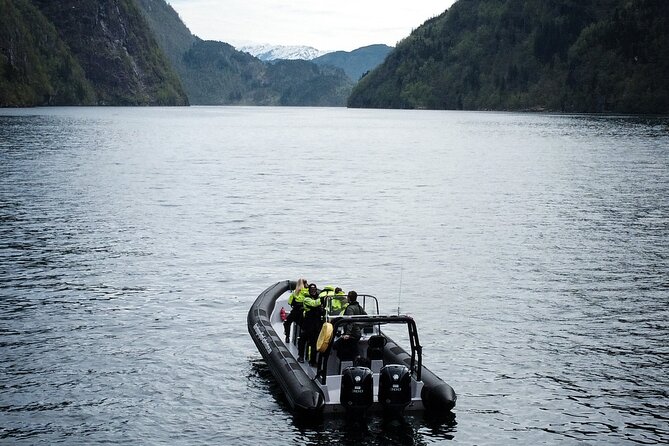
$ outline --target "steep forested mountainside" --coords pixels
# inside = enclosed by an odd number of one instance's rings
[[[268,66],[268,76],[269,82],[280,94],[278,105],[295,106],[305,105],[318,106],[339,106],[345,104],[353,86],[353,82],[348,78],[342,69],[330,66],[320,66],[310,61],[300,60],[282,60]]]
[[[55,28],[29,0],[0,0],[0,106],[26,106],[42,105],[91,104],[95,103],[95,95],[92,87],[79,63],[59,37]]]
[[[445,13],[426,22],[398,45],[383,64],[362,79],[354,89],[347,105],[353,107],[416,108],[445,109],[547,110],[583,112],[669,113],[669,8],[665,0],[459,0]]]
[[[142,12],[162,49],[173,64],[181,62],[184,54],[200,39],[194,36],[188,28],[182,21],[177,12],[164,0],[136,0],[137,4]]]
[[[105,104],[110,105],[187,105],[187,98],[176,75],[132,0],[0,0],[0,106],[71,105]]]
[[[55,2],[51,0],[32,0],[55,26],[61,38],[77,58],[95,89],[98,103],[120,105],[178,105],[187,104],[187,99],[179,80],[153,35],[140,11],[133,0],[62,0]]]

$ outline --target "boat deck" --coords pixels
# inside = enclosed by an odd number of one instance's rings
[[[322,384],[316,377],[317,371],[316,367],[309,365],[307,361],[298,364],[311,380],[315,380],[323,392],[326,412],[344,412],[344,408],[340,404],[340,390],[343,370],[354,365],[352,361],[340,361],[336,354],[331,354],[328,359],[326,379],[326,383]],[[290,311],[287,298],[279,298],[270,317],[272,327],[284,344],[285,338],[283,322],[280,316],[280,310],[283,306],[286,311]],[[370,368],[372,372],[374,403],[372,410],[376,407],[380,408],[378,401],[380,370],[385,365],[383,360],[370,360]],[[421,397],[421,391],[423,387],[423,382],[412,378],[411,382],[412,392],[412,401],[405,410],[423,410],[424,408]],[[361,356],[367,357],[367,346],[370,336],[379,335],[380,332],[376,326],[376,331],[369,333],[363,333],[358,345]],[[293,325],[291,332],[291,342],[287,344],[287,349],[294,358],[298,358],[296,325]]]

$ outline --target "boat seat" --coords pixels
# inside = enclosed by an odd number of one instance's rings
[[[379,360],[375,359],[376,360],[371,360],[371,364],[370,369],[371,369],[373,373],[380,373],[381,368],[385,365],[384,364],[383,360]]]
[[[340,374],[343,373],[344,370],[349,367],[353,367],[353,361],[341,361],[340,368]]]
[[[373,361],[376,360],[383,360],[384,347],[385,347],[387,340],[384,336],[379,335],[369,336],[367,350],[367,358]]]

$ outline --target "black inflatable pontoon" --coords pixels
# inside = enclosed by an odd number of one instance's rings
[[[247,321],[250,335],[285,394],[291,407],[298,412],[350,413],[354,414],[377,410],[394,413],[419,410],[435,413],[448,413],[455,405],[457,396],[450,386],[422,365],[422,350],[414,320],[410,316],[396,315],[378,315],[378,300],[372,295],[359,295],[358,300],[370,315],[364,316],[337,316],[329,318],[335,336],[342,324],[355,323],[364,327],[362,337],[358,345],[362,365],[340,360],[334,348],[335,338],[328,343],[327,349],[320,353],[316,367],[297,361],[296,331],[297,327],[293,325],[291,342],[284,342],[283,322],[281,318],[281,308],[290,309],[287,301],[288,293],[295,287],[295,282],[283,281],[273,285],[261,293],[250,309]],[[381,327],[400,324],[407,327],[410,346],[409,352],[403,349],[382,332]]]

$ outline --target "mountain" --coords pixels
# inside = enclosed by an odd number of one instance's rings
[[[496,110],[549,110],[574,112],[669,113],[669,14],[666,0],[459,0],[446,12],[426,22],[400,43],[381,65],[360,80],[347,102],[350,107],[361,107]]]
[[[193,104],[298,105],[344,106],[353,84],[342,70],[302,61],[286,61],[279,64],[268,64],[223,42],[204,41],[193,35],[183,23],[176,12],[163,0],[0,0],[0,106],[70,105],[177,105]]]
[[[49,0],[0,0],[0,106],[64,105],[186,105],[187,99],[179,81],[132,0],[63,0],[56,2]]]
[[[195,37],[182,21],[177,12],[168,4],[163,0],[135,0],[158,42],[165,53],[172,62],[180,63],[182,57],[199,39]]]
[[[329,65],[342,68],[347,75],[352,79],[356,81],[360,79],[362,75],[375,68],[382,63],[393,48],[389,46],[380,44],[359,48],[350,52],[338,51],[325,54],[313,59],[313,62],[320,65]]]
[[[96,103],[93,86],[86,76],[82,67],[64,42],[59,38],[57,30],[29,0],[0,0],[0,106],[16,106],[90,104]]]
[[[237,50],[248,53],[258,58],[263,61],[284,60],[312,60],[327,53],[308,46],[286,46],[278,45],[262,44],[260,45],[243,45],[236,48]]]
[[[296,106],[304,105],[317,106],[335,106],[344,105],[352,88],[353,84],[340,68],[325,66],[319,66],[311,62],[302,60],[280,60],[268,65],[268,75],[269,83],[276,90],[282,92],[277,105]]]
[[[344,106],[353,85],[342,70],[331,67],[321,67],[308,61],[296,60],[277,61],[273,63],[265,63],[247,53],[237,51],[231,46],[223,42],[198,40],[183,56],[184,67],[182,71],[192,104],[213,105],[284,105],[307,106]]]
[[[177,71],[192,104],[209,105],[261,105],[344,106],[353,84],[342,70],[329,67],[321,67],[313,63],[299,60],[266,63],[248,53],[239,51],[224,42],[202,40],[191,33],[170,5],[163,0],[136,0],[159,43]]]

